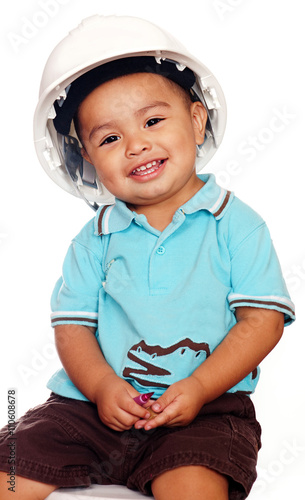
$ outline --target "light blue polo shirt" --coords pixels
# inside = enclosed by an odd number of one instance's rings
[[[96,336],[105,358],[119,376],[126,379],[140,392],[154,391],[157,398],[173,383],[190,375],[216,348],[236,322],[235,307],[246,306],[273,309],[284,313],[286,326],[295,319],[294,308],[285,285],[278,260],[266,225],[259,215],[228,191],[217,185],[213,175],[201,175],[205,184],[195,196],[177,210],[169,226],[162,233],[150,226],[145,217],[129,210],[123,201],[118,200],[112,205],[100,208],[94,219],[89,222],[72,242],[63,265],[63,273],[56,285],[52,297],[52,326],[71,323],[97,327]],[[48,383],[49,389],[63,396],[86,400],[62,369],[55,373]],[[259,367],[228,392],[243,391],[250,394],[254,391],[259,377]]]

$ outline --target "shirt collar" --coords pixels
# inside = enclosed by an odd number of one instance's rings
[[[215,176],[212,174],[197,175],[206,184],[185,204],[181,208],[185,214],[189,214],[194,213],[200,210],[207,210],[218,220],[222,218],[231,203],[234,196],[231,192],[221,187],[216,183]]]
[[[207,210],[218,220],[222,218],[232,201],[234,196],[231,192],[217,185],[214,174],[205,174],[198,176],[205,184],[191,199],[180,208],[184,214],[191,214],[201,210]],[[95,219],[95,234],[99,235],[122,231],[128,228],[133,220],[143,217],[130,210],[123,201],[116,199],[114,204],[101,206],[97,212]]]
[[[130,210],[122,200],[116,199],[114,204],[101,206],[98,210],[95,219],[95,235],[109,234],[113,232],[117,232],[125,230],[130,225],[132,221],[135,217],[135,213]]]

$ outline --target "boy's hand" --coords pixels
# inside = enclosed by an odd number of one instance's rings
[[[197,415],[204,403],[204,398],[203,389],[199,379],[192,375],[192,376],[177,382],[170,386],[160,398],[151,405],[152,410],[159,415],[147,421],[148,420],[140,420],[135,424],[135,428],[138,429],[143,428],[147,430],[161,426],[187,426]]]
[[[130,384],[113,373],[111,373],[104,376],[98,384],[98,388],[94,402],[97,406],[99,416],[102,422],[113,430],[122,431],[129,429],[140,419],[150,418],[150,414],[132,399],[140,394],[130,385]]]

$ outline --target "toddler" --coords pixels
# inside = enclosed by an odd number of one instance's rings
[[[260,428],[251,399],[259,378],[259,364],[280,340],[284,327],[294,320],[294,308],[283,280],[279,263],[266,225],[260,216],[230,192],[218,186],[213,175],[196,173],[216,151],[222,139],[225,123],[225,104],[221,88],[212,74],[169,35],[147,21],[126,17],[95,17],[85,21],[56,47],[47,64],[41,86],[41,95],[35,117],[35,137],[38,156],[51,177],[66,190],[84,198],[97,213],[72,241],[64,262],[62,275],[56,284],[52,297],[52,320],[58,352],[63,366],[48,383],[51,394],[47,402],[29,411],[16,423],[16,490],[13,496],[7,485],[9,432],[6,427],[0,433],[1,499],[43,499],[57,488],[84,486],[92,484],[123,484],[161,500],[234,500],[246,498],[255,480],[257,455],[260,445]],[[145,393],[154,393],[143,407],[134,398]]]

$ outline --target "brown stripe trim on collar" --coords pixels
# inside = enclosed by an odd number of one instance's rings
[[[227,205],[231,194],[231,191],[227,191],[227,193],[222,204],[218,210],[214,213],[213,214],[215,218],[219,217]]]
[[[102,209],[99,215],[98,222],[98,235],[102,235],[103,234],[102,225],[103,216],[104,216],[106,209],[111,205],[105,205]]]

